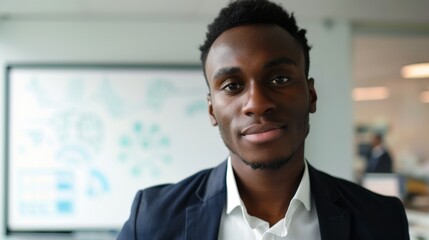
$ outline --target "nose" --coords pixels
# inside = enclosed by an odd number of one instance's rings
[[[245,95],[246,97],[246,101],[242,108],[243,113],[248,116],[262,116],[270,112],[275,108],[275,104],[272,99],[272,95],[270,95],[269,89],[265,88],[258,83],[253,82],[249,87]]]

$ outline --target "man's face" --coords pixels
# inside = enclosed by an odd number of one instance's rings
[[[290,158],[298,151],[304,151],[303,144],[309,130],[308,115],[316,111],[316,102],[317,98],[312,79],[306,80],[304,55],[298,42],[285,30],[278,26],[258,24],[236,27],[226,31],[217,38],[210,49],[207,58],[205,68],[210,90],[208,100],[209,114],[213,125],[218,125],[223,140],[230,151],[230,155],[233,160],[239,159],[251,165],[262,167],[271,167]]]

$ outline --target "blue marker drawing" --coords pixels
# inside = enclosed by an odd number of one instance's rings
[[[72,173],[71,172],[63,171],[58,171],[56,174],[56,184],[57,192],[62,192],[60,193],[68,192],[72,194],[74,182],[73,183],[74,178]]]
[[[89,181],[87,190],[87,194],[92,197],[93,197],[106,193],[110,191],[110,187],[109,182],[106,176],[96,169],[91,169],[89,172]]]
[[[58,200],[56,206],[57,204],[57,212],[61,214],[69,214],[73,212],[73,202],[70,200]]]
[[[195,116],[195,115],[208,112],[207,111],[207,104],[205,101],[201,100],[197,100],[197,101],[192,102],[186,106],[185,111],[186,115],[189,117]]]
[[[56,160],[70,164],[83,164],[87,163],[90,159],[90,157],[87,151],[80,146],[78,145],[66,145],[57,152],[56,156]]]
[[[32,140],[33,145],[39,145],[43,142],[44,138],[44,133],[42,129],[31,129],[27,130],[27,137]]]
[[[54,131],[59,142],[66,145],[71,143],[73,144],[78,143],[90,148],[97,151],[102,143],[103,137],[103,130],[104,132],[102,121],[98,116],[92,113],[83,113],[72,110],[68,110],[55,115],[50,120],[50,126]]]
[[[75,127],[78,132],[78,139],[85,144],[91,145],[93,148],[98,149],[98,148],[101,144],[103,136],[103,129],[102,122],[99,118],[92,114],[81,114],[76,121],[75,126]]]
[[[71,191],[73,189],[73,185],[71,183],[67,182],[58,182],[57,185],[57,190],[60,191]]]
[[[71,171],[65,170],[42,170],[38,169],[32,170],[29,169],[21,172],[21,176],[18,188],[20,189],[19,208],[20,213],[27,216],[32,217],[36,216],[51,217],[58,215],[73,213],[74,209],[73,200],[76,193],[74,188],[75,180],[74,175]]]
[[[145,106],[152,109],[153,110],[157,111],[161,111],[164,106],[165,102],[174,95],[177,91],[177,89],[172,82],[165,79],[155,79],[149,83],[147,88],[145,92]]]
[[[129,133],[122,135],[119,139],[118,143],[121,150],[118,154],[118,160],[124,164],[130,165],[129,168],[132,175],[137,177],[146,174],[152,176],[150,177],[158,178],[162,175],[162,171],[163,166],[168,165],[172,163],[172,157],[169,152],[169,148],[171,145],[171,141],[169,136],[164,134],[159,124],[144,124],[139,121],[131,124],[131,129]]]
[[[54,105],[52,100],[45,90],[44,90],[39,81],[37,78],[32,78],[28,83],[27,87],[28,91],[32,92],[34,95],[39,105],[39,106],[46,107],[50,107]]]
[[[103,80],[97,94],[98,99],[104,104],[111,116],[116,117],[121,117],[124,113],[124,103],[121,97],[115,92],[113,87],[111,85],[109,80],[105,79],[106,80]]]

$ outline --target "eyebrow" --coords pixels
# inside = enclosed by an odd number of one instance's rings
[[[289,58],[285,57],[281,57],[276,59],[275,59],[268,62],[262,67],[267,68],[271,68],[280,65],[284,64],[297,66],[296,62],[293,60]],[[240,68],[236,67],[226,67],[220,69],[215,73],[214,78],[215,79],[221,78],[222,76],[234,74],[239,73],[241,72]]]
[[[217,71],[214,76],[214,79],[217,79],[223,76],[228,75],[229,75],[241,72],[241,70],[237,67],[224,67],[226,68],[222,68]]]
[[[293,60],[289,58],[285,57],[281,57],[270,61],[265,64],[264,63],[264,68],[271,68],[280,65],[285,64],[297,66],[297,63]]]

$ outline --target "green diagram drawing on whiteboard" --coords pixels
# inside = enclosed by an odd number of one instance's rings
[[[159,125],[155,123],[147,126],[140,122],[135,122],[130,130],[130,132],[120,137],[119,142],[121,151],[118,158],[122,163],[131,165],[130,171],[133,175],[138,176],[142,174],[150,174],[155,178],[160,176],[163,163],[164,164],[171,164],[172,158],[168,150],[170,143],[170,138],[162,133]]]
[[[216,128],[212,127],[208,118],[206,98],[208,90],[200,69],[170,69],[126,68],[117,67],[105,68],[44,67],[13,67],[8,74],[9,110],[8,157],[8,227],[18,231],[34,230],[113,229],[120,228],[128,214],[131,201],[137,190],[157,184],[177,181],[199,170],[216,165],[225,159],[227,155]]]

